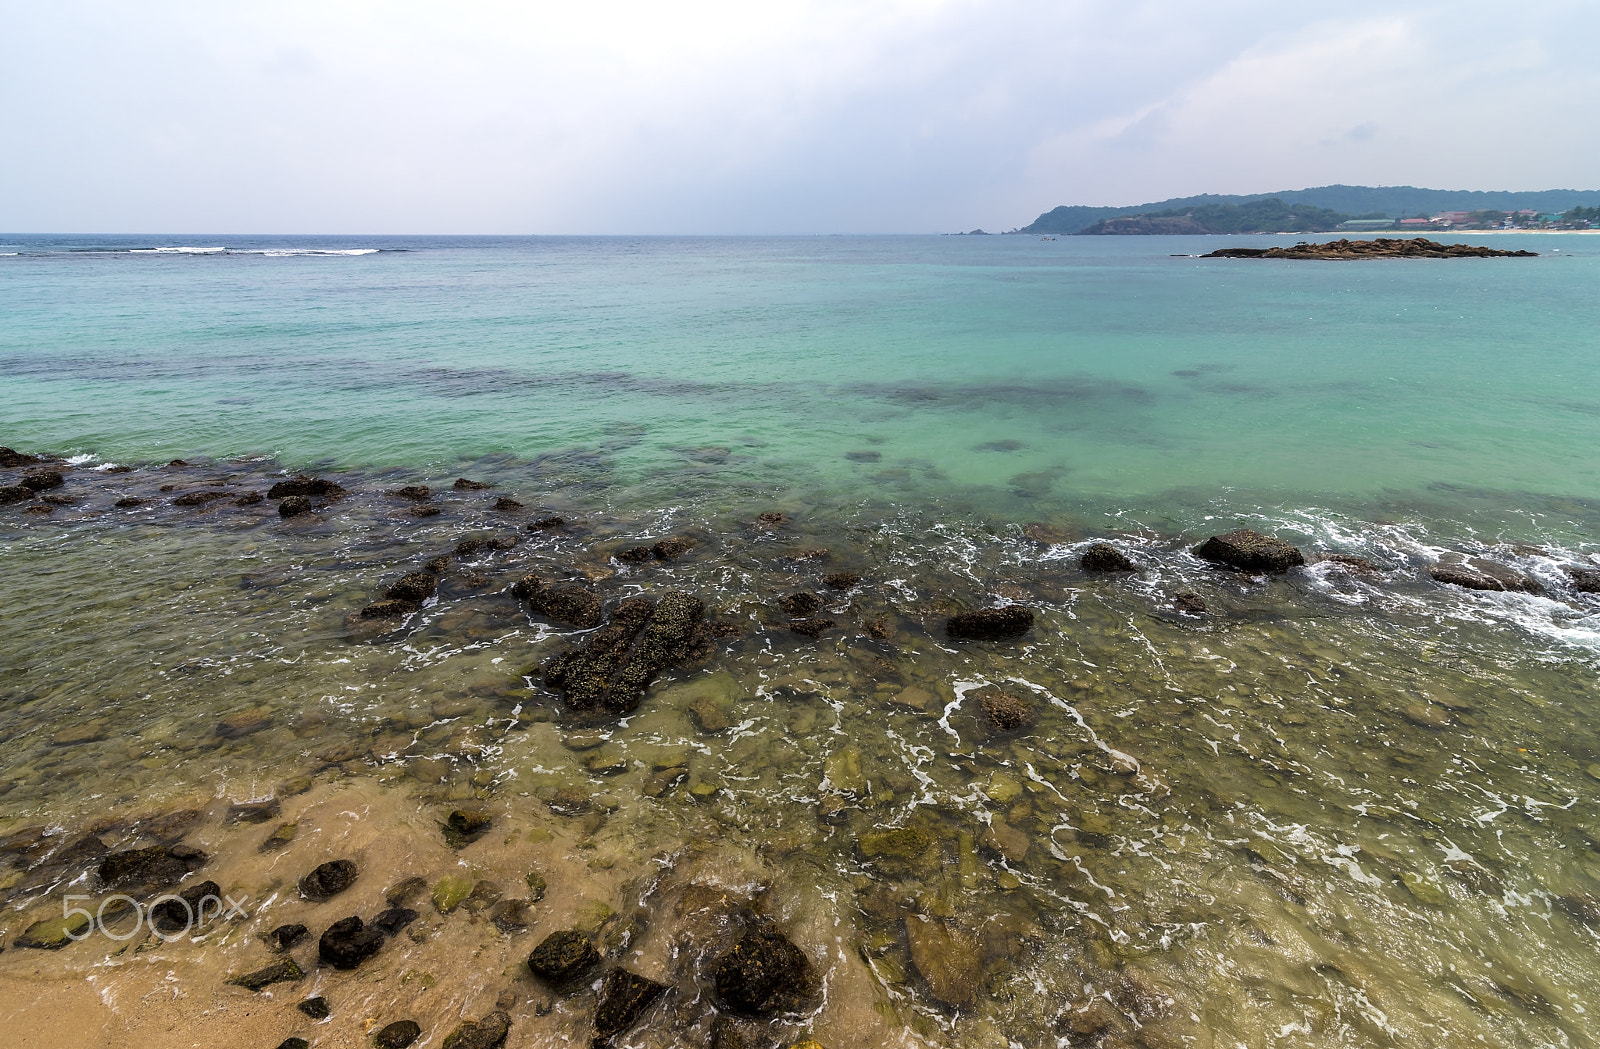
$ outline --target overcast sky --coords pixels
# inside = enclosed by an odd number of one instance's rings
[[[933,231],[1011,228],[1060,203],[1128,204],[1202,192],[1258,192],[1339,182],[1472,189],[1600,188],[1600,3],[1230,0],[756,0],[398,3],[0,0],[0,230],[71,232],[705,233]]]

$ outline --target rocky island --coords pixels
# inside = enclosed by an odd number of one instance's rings
[[[1343,239],[1321,243],[1301,242],[1291,247],[1255,248],[1223,248],[1198,257],[1205,258],[1290,259],[1443,258],[1487,257],[1537,257],[1538,253],[1525,250],[1505,250],[1459,243],[1448,245],[1425,238],[1379,238],[1372,240],[1353,240]]]

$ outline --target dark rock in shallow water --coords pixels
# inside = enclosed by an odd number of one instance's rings
[[[813,617],[802,619],[794,620],[789,623],[789,629],[794,633],[815,639],[823,633],[837,625],[835,620],[825,617]]]
[[[1034,612],[1018,604],[968,613],[962,613],[951,617],[947,624],[947,635],[953,639],[994,640],[1023,636],[1034,624]]]
[[[1504,570],[1492,575],[1462,564],[1441,564],[1430,567],[1429,574],[1435,581],[1477,591],[1498,592],[1514,591],[1538,594],[1542,589],[1537,582],[1530,578]]]
[[[425,894],[428,890],[428,884],[426,880],[418,876],[409,876],[385,891],[385,901],[392,907],[402,907]]]
[[[221,887],[215,881],[207,881],[182,891],[173,897],[164,898],[147,912],[149,923],[156,932],[165,936],[196,930],[205,923],[221,914],[223,910]]]
[[[278,817],[281,812],[281,803],[276,797],[262,801],[230,804],[227,814],[228,821],[255,824],[265,822]]]
[[[312,506],[309,499],[303,496],[290,496],[285,498],[279,503],[278,512],[281,518],[287,519],[312,513]]]
[[[567,522],[563,517],[553,515],[537,519],[526,526],[528,531],[548,531],[564,528]]]
[[[1195,554],[1201,559],[1252,572],[1280,572],[1305,564],[1305,559],[1298,549],[1276,538],[1267,536],[1250,529],[1240,529],[1218,536],[1212,537],[1195,549]]]
[[[319,1021],[325,1019],[331,1015],[331,1009],[326,999],[320,995],[303,1000],[295,1007],[306,1016]]]
[[[267,493],[267,498],[275,500],[296,497],[313,497],[335,499],[344,496],[347,491],[331,480],[300,475],[274,484]]]
[[[421,1036],[421,1028],[416,1022],[409,1020],[401,1020],[386,1025],[375,1035],[373,1043],[376,1049],[405,1049]]]
[[[129,508],[145,504],[148,500],[138,497],[127,496],[117,499],[113,505],[117,508]]]
[[[1028,701],[991,685],[976,690],[982,711],[992,724],[1003,731],[1012,731],[1031,726],[1035,719],[1034,707]]]
[[[456,490],[465,490],[469,491],[486,490],[493,487],[491,484],[468,479],[463,477],[458,477],[453,483],[452,487]]]
[[[442,1042],[442,1049],[495,1049],[503,1044],[509,1032],[511,1021],[508,1014],[496,1009],[477,1021],[465,1021]]]
[[[425,485],[408,485],[388,493],[392,497],[409,500],[416,502],[427,502],[431,496],[431,489]]]
[[[22,485],[21,484],[0,486],[0,505],[7,505],[30,500],[35,496],[33,490]]]
[[[531,973],[557,987],[567,987],[594,967],[600,960],[600,955],[588,937],[580,932],[568,930],[549,934],[529,955],[527,963]]]
[[[782,596],[778,602],[779,608],[787,615],[793,617],[805,617],[813,614],[822,608],[824,603],[821,597],[814,593],[807,591],[801,591]]]
[[[348,889],[355,881],[358,873],[356,865],[351,860],[341,859],[323,863],[301,878],[298,884],[299,890],[305,898],[314,902],[323,902]]]
[[[217,501],[229,498],[229,493],[213,490],[188,492],[172,500],[172,505],[187,508],[199,507]]]
[[[603,619],[603,603],[599,595],[587,587],[575,585],[552,587],[546,587],[537,575],[528,574],[512,587],[513,595],[528,602],[533,611],[555,621],[585,629],[598,626]]]
[[[381,930],[374,927],[366,926],[358,916],[351,916],[336,922],[325,931],[319,939],[318,949],[320,958],[337,969],[344,970],[353,969],[378,952],[386,939]]]
[[[438,515],[443,511],[437,506],[430,503],[415,504],[406,511],[409,515],[417,517],[429,517]]]
[[[458,849],[476,840],[489,830],[492,824],[492,818],[486,811],[479,809],[459,809],[451,812],[447,817],[443,827],[444,836],[450,847]]]
[[[414,571],[407,574],[384,591],[384,599],[405,601],[420,605],[437,591],[438,579],[433,573],[426,571]]]
[[[51,514],[55,508],[51,505],[42,503],[35,503],[27,506],[23,512],[27,514],[40,515]]]
[[[274,983],[283,982],[296,982],[305,976],[304,972],[293,959],[287,958],[252,972],[230,978],[227,982],[257,992]]]
[[[648,561],[654,556],[649,546],[636,546],[620,551],[614,555],[615,559],[621,562],[631,564],[640,564]]]
[[[1600,593],[1600,570],[1589,568],[1570,566],[1564,566],[1564,570],[1571,580],[1574,588],[1580,592],[1587,593]]]
[[[716,964],[712,977],[717,993],[733,1012],[747,1016],[759,1016],[797,1009],[810,991],[811,977],[809,960],[802,950],[782,935],[771,931],[748,931]]]
[[[301,941],[309,931],[304,924],[286,924],[273,929],[265,938],[268,947],[275,952],[282,952],[288,950]]]
[[[296,1036],[291,1036],[280,1043],[277,1049],[310,1049],[310,1042],[304,1038]]]
[[[648,1007],[668,989],[664,985],[619,968],[614,968],[607,972],[598,995],[594,1019],[595,1031],[598,1038],[607,1039],[632,1027]]]
[[[698,598],[673,590],[656,602],[642,596],[625,600],[616,607],[609,622],[589,636],[581,647],[554,657],[545,666],[546,680],[553,687],[563,692],[569,705],[576,710],[621,715],[637,708],[655,675],[688,659],[705,606]]]
[[[500,931],[508,934],[523,931],[528,927],[529,921],[527,910],[529,901],[522,899],[500,900],[489,910],[489,919]]]
[[[359,618],[365,620],[398,618],[417,612],[420,606],[411,601],[392,599],[385,599],[368,605],[362,608],[358,614]]]
[[[848,590],[860,584],[861,578],[858,574],[850,572],[838,572],[825,575],[822,579],[823,585],[829,589],[841,591]]]
[[[271,714],[259,708],[242,711],[232,714],[220,720],[215,727],[215,734],[221,739],[236,739],[262,731],[271,726],[273,720]]]
[[[502,512],[512,512],[523,508],[523,504],[513,498],[507,497],[498,497],[493,509]]]
[[[104,889],[132,888],[136,887],[161,888],[177,884],[191,871],[203,865],[207,856],[197,849],[179,845],[175,846],[155,846],[143,849],[125,851],[111,854],[100,864],[97,872]]]
[[[19,483],[24,487],[36,492],[44,491],[62,487],[64,483],[64,477],[60,470],[46,469],[29,471],[23,475]]]
[[[454,548],[454,555],[463,558],[472,556],[485,546],[483,538],[471,537],[459,541]]]
[[[252,491],[244,494],[235,499],[233,505],[241,507],[259,504],[265,500],[261,493]]]
[[[419,913],[413,909],[402,907],[390,907],[377,915],[371,923],[372,927],[376,928],[386,936],[392,937],[404,929],[419,917]]]
[[[1138,572],[1138,565],[1114,546],[1103,542],[1098,542],[1091,545],[1080,558],[1080,565],[1085,571],[1096,572]]]
[[[8,447],[0,447],[0,467],[7,468],[14,468],[39,464],[42,460],[36,456],[18,452]]]
[[[675,536],[656,541],[650,548],[653,556],[658,559],[668,561],[674,560],[686,554],[695,544],[694,540],[685,537]]]
[[[765,511],[757,515],[756,522],[759,527],[770,529],[784,527],[790,523],[790,518],[785,514],[779,511]]]
[[[1324,556],[1319,561],[1340,565],[1352,572],[1367,574],[1381,574],[1383,568],[1368,559],[1353,555],[1335,553]]]
[[[1196,593],[1185,591],[1174,595],[1173,604],[1179,612],[1192,615],[1200,615],[1205,614],[1209,611],[1208,606],[1204,599]]]

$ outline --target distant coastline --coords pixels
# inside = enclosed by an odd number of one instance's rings
[[[1252,195],[1203,195],[1121,207],[1059,206],[1038,216],[1032,223],[1006,232],[1054,235],[1184,235],[1251,233],[1489,232],[1493,231],[1562,232],[1600,228],[1600,190],[1558,189],[1522,192],[1437,190],[1414,187],[1372,187],[1335,185]]]

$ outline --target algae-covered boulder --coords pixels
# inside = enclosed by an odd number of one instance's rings
[[[122,889],[158,889],[177,884],[191,871],[203,865],[207,856],[198,849],[180,845],[154,847],[113,853],[105,857],[97,871],[102,887],[109,890]]]
[[[68,943],[83,938],[89,933],[92,920],[89,914],[77,909],[74,913],[59,917],[52,917],[31,924],[15,941],[14,946],[18,948],[46,950],[60,949]]]
[[[733,1012],[748,1016],[759,1016],[797,1009],[811,991],[811,969],[809,960],[801,949],[781,934],[767,929],[747,932],[715,965],[713,979],[717,993]]]
[[[702,601],[688,594],[673,590],[656,602],[644,597],[629,598],[617,606],[609,622],[587,638],[582,646],[549,660],[545,668],[547,683],[562,692],[573,710],[621,716],[637,708],[655,675],[688,659],[704,609]]]
[[[1252,572],[1281,572],[1306,563],[1300,550],[1282,540],[1264,535],[1251,529],[1240,529],[1221,535],[1212,537],[1195,549],[1195,555],[1203,560]]]
[[[554,621],[583,629],[593,628],[601,623],[603,616],[603,603],[598,593],[588,587],[580,585],[548,586],[536,575],[528,574],[512,587],[513,595],[527,602],[534,612]]]
[[[864,857],[886,873],[893,875],[930,872],[938,867],[942,859],[934,836],[919,827],[901,827],[865,833],[858,838],[857,845]]]
[[[666,991],[665,985],[619,968],[614,968],[607,973],[602,983],[595,1010],[594,1027],[597,1038],[606,1039],[631,1027],[651,1004]]]
[[[1013,731],[1030,727],[1035,719],[1034,706],[1029,701],[989,684],[975,691],[983,712],[993,726],[1002,731]]]
[[[303,496],[288,496],[280,501],[278,508],[278,512],[281,518],[287,519],[310,514],[313,508],[309,499]]]
[[[437,910],[443,914],[449,914],[462,904],[470,894],[473,886],[471,880],[458,875],[450,874],[441,877],[434,887],[431,898]]]
[[[442,1049],[493,1049],[504,1044],[511,1026],[510,1016],[505,1011],[495,1010],[476,1021],[465,1021],[442,1042]]]
[[[298,981],[306,974],[293,959],[288,958],[254,971],[229,978],[228,983],[243,987],[254,992],[259,992],[273,983]]]
[[[405,1049],[416,1041],[421,1036],[421,1027],[413,1020],[399,1020],[386,1025],[374,1036],[373,1043],[375,1049]]]
[[[947,635],[953,639],[980,640],[999,640],[1020,637],[1034,625],[1034,612],[1017,604],[967,613],[962,613],[952,616],[947,622]]]
[[[983,969],[981,948],[974,937],[946,923],[919,915],[905,917],[904,923],[911,960],[934,997],[947,1005],[955,1007],[969,1006],[976,1001],[982,983]]]
[[[569,986],[599,963],[600,957],[589,936],[576,930],[566,930],[549,934],[530,954],[526,963],[532,973],[556,987],[561,988]]]
[[[1088,547],[1080,559],[1080,565],[1085,571],[1101,573],[1114,573],[1137,572],[1138,565],[1114,546],[1104,542],[1097,542]]]
[[[452,811],[447,817],[442,828],[445,841],[451,848],[459,849],[475,841],[488,831],[492,825],[492,817],[486,810],[475,808],[465,808]]]

